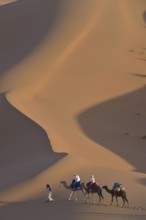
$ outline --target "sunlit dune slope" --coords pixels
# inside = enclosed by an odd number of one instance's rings
[[[18,0],[0,0],[0,6],[9,4],[17,1]]]

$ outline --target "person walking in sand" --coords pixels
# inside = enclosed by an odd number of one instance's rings
[[[54,200],[52,197],[52,190],[50,185],[48,183],[46,186],[47,198],[46,202],[50,201],[51,202],[55,201]]]

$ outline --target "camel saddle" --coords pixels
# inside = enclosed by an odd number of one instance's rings
[[[114,191],[124,191],[125,189],[126,188],[122,185],[120,185],[120,186],[115,188]]]
[[[96,190],[97,186],[97,184],[96,183],[92,183],[90,186],[91,190],[94,190],[92,191]]]

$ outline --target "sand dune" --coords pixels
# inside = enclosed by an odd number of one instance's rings
[[[70,182],[74,172],[78,172],[86,183],[93,172],[101,185],[108,184],[111,188],[114,181],[120,181],[126,186],[131,208],[121,210],[115,207],[99,206],[100,219],[121,219],[126,218],[144,219],[146,215],[146,197],[145,193],[146,179],[145,159],[146,119],[145,85],[146,81],[145,63],[146,33],[145,29],[146,21],[146,2],[142,0],[76,0],[72,1],[58,0],[20,0],[11,2],[0,0],[0,26],[1,30],[0,41],[0,87],[1,95],[0,99],[1,107],[1,149],[0,172],[2,180],[0,184],[0,200],[2,205],[9,204],[2,207],[1,217],[8,210],[14,210],[18,206],[22,211],[27,210],[29,205],[36,206],[42,214],[42,204],[38,205],[44,198],[45,183],[49,182],[53,185],[57,208],[62,201],[62,208],[69,206],[71,212],[76,213],[75,219],[86,219],[97,218],[97,210],[89,204],[86,211],[82,201],[83,197],[80,193],[80,202],[70,204],[65,201],[70,193],[59,184],[62,179]],[[110,203],[110,196],[104,192],[106,204]],[[51,212],[54,217],[54,202]],[[19,214],[13,215],[14,219],[19,218]],[[67,219],[68,214],[61,217]],[[30,210],[29,218],[33,216]],[[43,208],[46,214],[47,210]]]
[[[9,4],[17,1],[18,0],[1,0],[0,2],[0,6]]]

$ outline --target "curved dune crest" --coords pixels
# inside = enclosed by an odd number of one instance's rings
[[[18,0],[0,0],[0,6],[9,4],[17,1]]]

